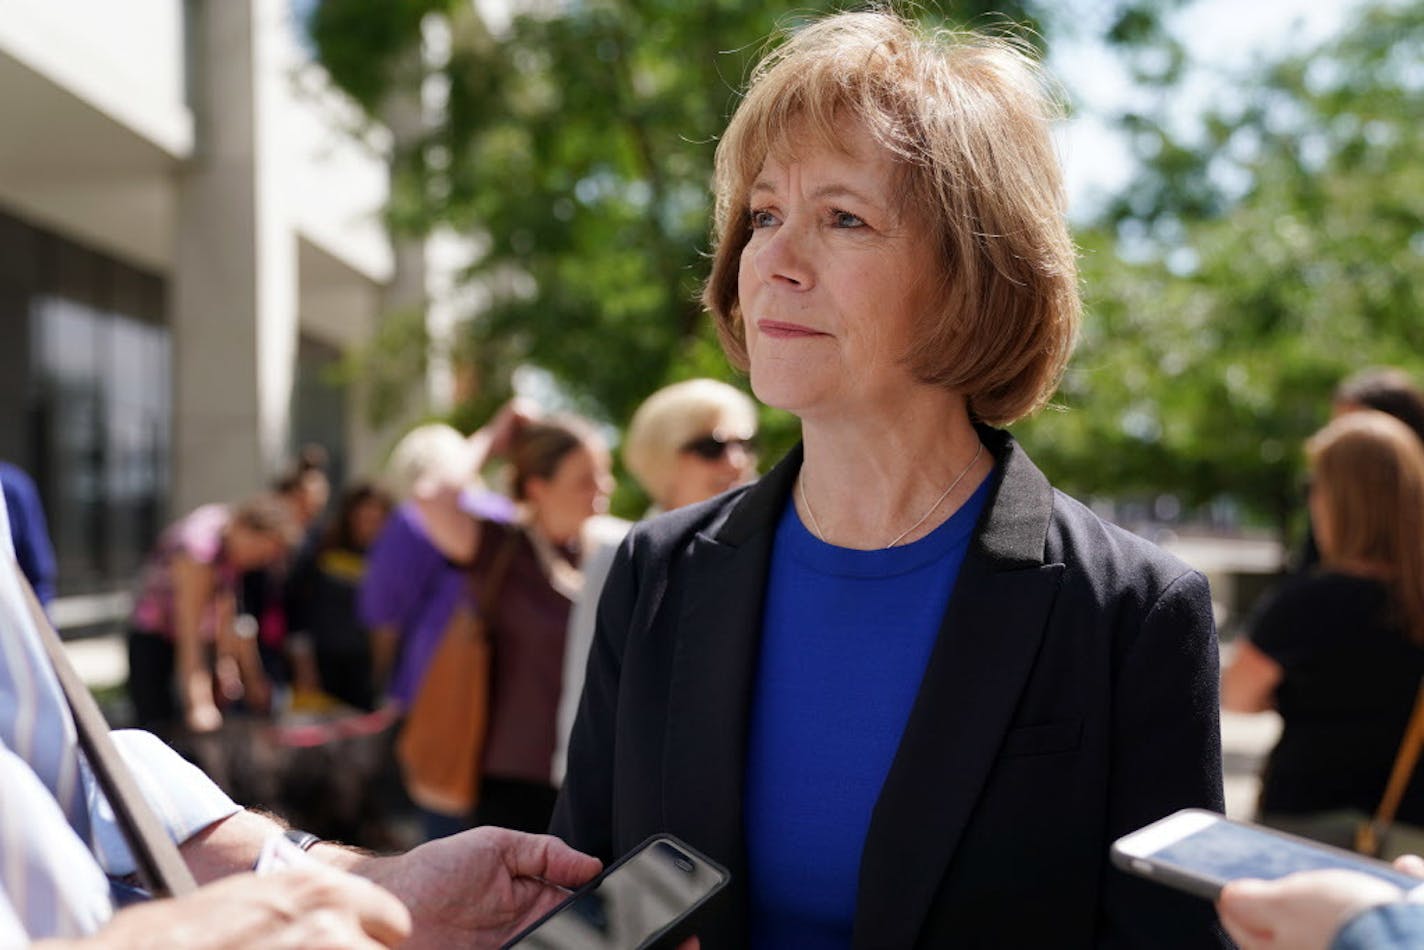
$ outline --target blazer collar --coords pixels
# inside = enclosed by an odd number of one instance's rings
[[[1053,503],[1052,489],[1046,478],[1007,432],[984,425],[975,425],[982,441],[997,460],[990,495],[976,533],[974,545],[1001,570],[1043,564],[1044,545]],[[804,457],[803,447],[799,442],[770,471],[742,494],[719,520],[713,522],[705,533],[719,543],[736,547],[775,525],[792,490]]]

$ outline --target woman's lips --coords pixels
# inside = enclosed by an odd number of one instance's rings
[[[756,324],[758,330],[762,335],[773,338],[786,339],[805,338],[828,335],[821,332],[799,324],[768,320],[759,320]]]

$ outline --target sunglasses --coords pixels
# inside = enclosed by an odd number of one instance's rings
[[[739,446],[746,454],[754,454],[755,450],[753,441],[749,439],[733,438],[722,438],[713,433],[709,435],[692,440],[680,447],[679,453],[690,453],[708,461],[715,461],[721,459],[732,446]]]

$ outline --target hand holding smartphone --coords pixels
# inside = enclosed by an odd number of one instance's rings
[[[1299,871],[1340,869],[1365,873],[1384,880],[1408,892],[1424,884],[1421,880],[1384,863],[1355,853],[1249,823],[1230,820],[1216,813],[1186,808],[1119,839],[1112,846],[1111,857],[1116,867],[1215,902],[1226,882],[1243,878],[1274,880]]]
[[[624,950],[667,945],[692,934],[683,932],[682,925],[691,913],[728,882],[729,872],[671,835],[654,835],[631,851],[503,946],[523,950]]]

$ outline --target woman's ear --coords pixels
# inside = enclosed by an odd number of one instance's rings
[[[535,475],[525,479],[523,486],[523,495],[526,502],[533,507],[539,507],[546,497],[549,489],[549,480]]]

